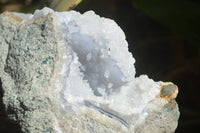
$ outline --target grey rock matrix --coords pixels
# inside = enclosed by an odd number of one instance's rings
[[[7,113],[9,118],[15,121],[19,122],[23,132],[52,132],[53,130],[51,114],[51,104],[48,97],[48,92],[47,87],[53,71],[56,58],[56,47],[57,47],[54,33],[54,29],[51,17],[39,20],[33,23],[26,23],[22,25],[20,24],[22,20],[10,13],[5,13],[0,16],[0,58],[0,77],[4,94],[3,99]]]

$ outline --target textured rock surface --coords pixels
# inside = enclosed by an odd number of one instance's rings
[[[54,29],[52,23],[53,21],[51,17],[38,19],[36,23],[28,22],[21,24],[23,20],[16,16],[11,13],[5,13],[0,16],[1,30],[0,42],[1,52],[0,60],[1,64],[0,66],[2,86],[4,93],[3,101],[5,104],[9,118],[19,122],[22,127],[22,131],[25,132],[29,131],[32,132],[39,132],[43,131],[45,132],[53,130],[52,120],[51,115],[51,107],[48,95],[48,82],[50,79],[53,71],[54,65],[56,58],[56,42],[54,34]]]
[[[55,12],[45,7],[43,10],[28,15],[6,12],[0,15],[0,79],[2,83],[3,101],[8,117],[19,124],[22,132],[62,132],[75,133],[79,132],[92,133],[145,133],[161,133],[165,132],[169,133],[174,132],[177,126],[179,115],[178,106],[175,101],[179,89],[172,83],[155,82],[144,75],[135,78],[134,60],[128,50],[123,31],[112,20],[101,18],[90,11],[82,15],[74,11],[63,13]]]

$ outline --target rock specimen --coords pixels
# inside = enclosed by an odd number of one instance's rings
[[[173,133],[177,126],[179,115],[178,107],[175,101],[178,92],[178,88],[173,83],[155,82],[144,74],[139,77],[135,77],[134,59],[128,50],[128,46],[123,32],[117,24],[111,19],[101,18],[92,11],[89,11],[83,14],[74,11],[66,12],[55,12],[47,7],[41,10],[36,10],[34,14],[26,14],[6,12],[0,15],[0,79],[2,84],[3,94],[3,101],[8,117],[20,125],[22,132],[27,133],[41,133],[45,132],[68,133],[165,133]]]

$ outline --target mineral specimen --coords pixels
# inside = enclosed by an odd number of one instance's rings
[[[2,83],[3,95],[3,101],[9,118],[14,121],[18,122],[23,133],[40,133],[45,132],[68,133],[147,133],[173,133],[177,126],[179,115],[178,106],[175,101],[178,91],[177,86],[172,83],[156,82],[144,75],[135,78],[134,59],[128,49],[128,45],[125,39],[125,35],[118,25],[112,20],[105,18],[101,18],[92,11],[81,14],[75,11],[63,12],[55,12],[47,7],[41,10],[36,10],[34,14],[26,14],[6,12],[0,15],[0,79]]]

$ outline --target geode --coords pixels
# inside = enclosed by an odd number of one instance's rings
[[[117,24],[113,20],[101,17],[90,11],[81,14],[75,11],[63,12],[55,12],[47,7],[41,10],[36,10],[34,14],[28,14],[5,12],[0,15],[0,79],[2,83],[3,97],[6,112],[10,120],[19,123],[22,132],[27,133],[41,133],[45,132],[68,133],[165,133],[169,133],[174,132],[177,126],[179,115],[178,106],[175,100],[178,92],[177,86],[170,82],[156,82],[144,75],[135,78],[134,59],[128,49],[128,45],[123,32]]]

